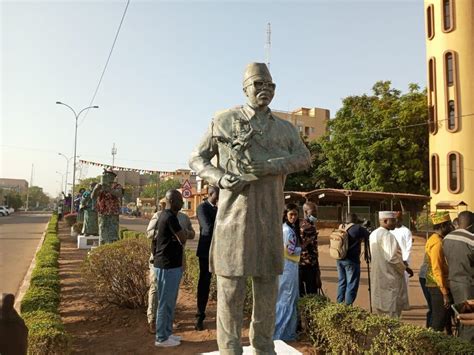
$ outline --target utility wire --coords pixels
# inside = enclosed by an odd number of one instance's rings
[[[125,8],[119,25],[114,39],[107,59],[101,75],[94,93],[90,101],[89,106],[92,106],[99,89],[103,78],[110,60],[113,51],[120,32],[123,22],[129,6],[130,0],[127,0],[127,3]],[[79,124],[79,125],[83,123],[88,114],[89,110],[87,110]]]

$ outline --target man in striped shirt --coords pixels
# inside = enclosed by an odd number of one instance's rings
[[[458,215],[459,228],[447,235],[443,241],[443,251],[448,264],[449,274],[448,278],[449,282],[449,286],[455,303],[461,303],[469,299],[474,299],[474,230],[473,226],[474,222],[474,214],[469,211],[463,211]],[[459,333],[460,337],[469,341],[474,342],[474,326],[461,326]]]

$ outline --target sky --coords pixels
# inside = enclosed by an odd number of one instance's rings
[[[241,86],[243,70],[248,62],[265,62],[266,23],[271,23],[270,69],[277,88],[271,108],[288,111],[301,107],[317,107],[329,109],[332,118],[341,106],[343,97],[368,93],[377,80],[390,80],[395,88],[407,92],[409,82],[426,86],[424,16],[422,0],[326,1],[145,1],[131,0],[105,74],[93,103],[100,107],[78,117],[77,154],[81,159],[108,164],[112,162],[111,150],[114,143],[117,149],[114,165],[132,168],[164,171],[186,168],[189,155],[204,133],[216,111],[246,103]],[[89,105],[97,86],[124,11],[127,1],[0,1],[1,91],[0,177],[29,180],[33,169],[33,184],[53,196],[59,193],[66,170],[66,159],[57,153],[73,157],[75,116],[67,107],[54,104],[59,100],[79,111]],[[83,165],[76,175],[81,178],[96,176],[102,171],[97,167]],[[69,183],[72,178],[72,162],[69,166]]]

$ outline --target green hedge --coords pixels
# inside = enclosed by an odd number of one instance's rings
[[[144,232],[141,232],[129,230],[122,230],[120,234],[120,239],[133,239],[146,238],[146,236]]]
[[[377,354],[474,354],[474,345],[432,330],[404,323],[396,319],[371,314],[365,310],[358,307],[348,306],[341,304],[331,303],[327,298],[317,296],[301,298],[299,302],[299,311],[301,318],[303,330],[309,337],[315,347],[326,352],[354,354],[358,353]]]
[[[69,354],[70,338],[66,332],[58,314],[54,312],[49,312],[41,310],[24,313],[23,317],[29,330],[28,337],[28,354]]]
[[[59,261],[60,241],[58,235],[58,224],[57,215],[53,214],[48,225],[43,243],[35,258],[36,263],[31,276],[30,285],[21,303],[21,313],[29,330],[28,339],[28,354],[68,354],[70,351],[70,338],[64,329],[59,313],[60,294]]]

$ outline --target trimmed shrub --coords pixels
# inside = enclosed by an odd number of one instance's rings
[[[26,313],[34,311],[41,310],[54,313],[57,313],[59,305],[60,299],[59,293],[52,288],[46,287],[42,287],[30,286],[25,295],[21,303],[21,314]]]
[[[76,222],[72,227],[75,232],[77,233],[81,233],[83,228],[83,223],[81,222]]]
[[[123,239],[123,234],[127,231],[129,230],[126,228],[120,228],[119,231],[119,239]]]
[[[145,233],[136,231],[128,230],[126,230],[122,232],[120,236],[120,239],[131,239],[146,238],[146,237]]]
[[[36,254],[36,264],[31,276],[30,285],[21,303],[21,313],[29,330],[28,339],[28,354],[68,354],[70,341],[69,337],[66,333],[62,324],[58,309],[60,301],[59,257],[60,245],[60,241],[57,235],[57,215],[53,214],[48,225],[44,241],[39,252]]]
[[[35,268],[32,273],[30,283],[31,286],[38,287],[44,287],[52,289],[59,294],[60,290],[60,286],[59,271],[57,268],[51,267],[46,267],[42,268]]]
[[[53,267],[58,268],[59,266],[59,262],[58,260],[59,256],[59,252],[55,250],[52,246],[48,245],[44,245],[37,254],[36,257],[36,267],[40,268],[45,267]]]
[[[69,349],[70,343],[70,337],[66,332],[62,323],[59,315],[55,313],[40,310],[26,313],[22,315],[29,330],[28,339],[28,353],[42,355],[56,354],[60,355],[70,353]]]
[[[474,346],[457,338],[447,336],[442,333],[408,324],[403,323],[396,319],[371,314],[365,310],[358,307],[332,303],[326,298],[318,296],[307,296],[299,300],[299,308],[303,330],[310,338],[314,346],[327,352],[353,354],[357,353],[380,354],[392,354],[396,353],[419,354],[423,353],[436,354],[469,354],[474,352]]]
[[[145,307],[147,303],[149,283],[148,275],[149,271],[149,265],[150,245],[148,240],[144,238],[137,239],[123,239],[111,244],[102,245],[97,248],[92,250],[83,264],[83,276],[87,282],[91,285],[97,296],[105,300],[106,302],[129,308],[136,308]]]

